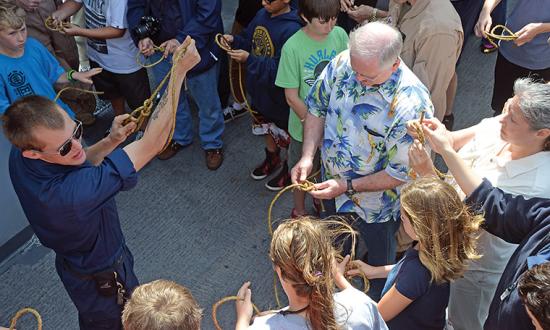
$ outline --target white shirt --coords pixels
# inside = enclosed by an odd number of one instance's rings
[[[474,138],[462,147],[457,154],[479,175],[488,179],[492,185],[499,188],[505,192],[517,195],[522,195],[527,198],[534,197],[550,198],[550,151],[543,151],[517,160],[504,160],[496,157],[508,143],[500,138],[501,125],[498,117],[483,119],[476,127]],[[509,243],[483,230],[478,242],[479,251],[483,256],[482,258],[471,262],[470,269],[498,273],[502,273],[509,259],[517,246]]]
[[[127,74],[135,72],[141,68],[136,61],[136,54],[139,52],[130,35],[126,18],[127,8],[127,0],[74,0],[77,2],[84,3],[85,9],[86,28],[91,29],[106,27],[111,27],[119,29],[126,29],[124,35],[118,38],[104,40],[87,38],[87,49],[89,58],[97,63],[106,70],[114,73],[123,74]]]
[[[379,312],[375,302],[362,292],[351,287],[347,289],[334,294],[336,322],[342,326],[341,330],[386,330],[388,329]],[[298,329],[310,329],[310,325],[308,321],[300,315],[293,314],[283,315],[277,312],[255,318],[253,323],[248,329],[283,329],[287,330]]]

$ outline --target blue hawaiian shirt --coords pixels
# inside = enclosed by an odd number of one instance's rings
[[[425,118],[433,118],[433,109],[428,90],[403,62],[385,83],[375,87],[365,87],[360,83],[350,65],[349,51],[345,51],[331,61],[313,85],[306,99],[306,104],[312,115],[325,119],[323,140],[321,147],[321,156],[324,169],[324,179],[355,179],[385,170],[388,175],[404,182],[408,180],[408,150],[413,140],[407,133],[406,125],[407,121],[420,118],[421,112],[425,110]],[[399,188],[382,191],[357,193],[352,196],[342,194],[336,198],[336,209],[338,213],[355,212],[368,223],[381,223],[397,218],[399,211]]]

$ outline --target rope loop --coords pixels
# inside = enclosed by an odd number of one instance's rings
[[[35,309],[28,307],[27,308],[23,308],[18,311],[12,319],[10,325],[9,330],[14,330],[16,326],[17,321],[25,314],[33,314],[37,321],[37,324],[38,330],[42,330],[42,325],[43,325],[41,316],[40,315]]]
[[[215,328],[218,330],[222,330],[222,329],[219,324],[217,318],[217,309],[223,304],[229,301],[237,300],[241,300],[242,299],[237,296],[228,296],[221,299],[214,304],[213,303],[212,310],[212,317],[214,324]],[[254,310],[256,314],[259,314],[260,312],[258,308],[255,304],[252,304]]]
[[[519,37],[507,27],[503,25],[498,24],[493,27],[490,31],[485,32],[486,39],[495,47],[497,48],[499,47],[495,40],[506,41],[511,41],[515,40]],[[500,32],[502,33],[497,33],[500,28]]]
[[[50,16],[49,16],[45,19],[44,24],[47,29],[55,32],[59,32],[63,33],[66,28],[70,28],[71,27],[71,23],[67,22],[57,22]]]

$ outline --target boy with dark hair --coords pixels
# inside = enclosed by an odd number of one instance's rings
[[[524,273],[521,278],[518,285],[518,293],[524,304],[527,313],[531,319],[536,330],[550,329],[550,262],[546,262],[533,267]]]
[[[341,27],[335,26],[337,16],[340,10],[340,0],[300,0],[298,13],[307,25],[294,34],[285,44],[283,48],[275,84],[280,87],[285,88],[286,99],[291,108],[289,119],[289,133],[291,137],[291,142],[289,150],[289,164],[291,168],[298,162],[301,157],[303,134],[303,123],[307,114],[307,108],[304,101],[313,83],[329,62],[339,53],[347,48],[348,38],[346,33]],[[294,207],[291,213],[291,217],[298,217],[306,214],[305,205],[305,192],[294,189]],[[315,167],[319,166],[319,160],[317,155]]]
[[[35,39],[27,37],[27,30],[25,22],[25,14],[23,10],[14,6],[1,6],[0,11],[0,115],[4,113],[10,104],[22,97],[30,95],[40,95],[52,100],[56,97],[56,93],[53,86],[57,83],[66,83],[77,80],[87,84],[92,84],[91,77],[101,72],[101,69],[95,69],[85,72],[66,71],[46,48]],[[72,110],[60,100],[56,101],[71,117],[75,116]]]
[[[101,67],[105,70],[93,79],[96,89],[104,93],[100,97],[110,101],[117,116],[126,113],[125,102],[133,110],[143,105],[144,101],[150,96],[150,87],[146,69],[141,67],[136,61],[137,49],[128,31],[128,25],[126,20],[127,0],[108,0],[104,1],[90,0],[67,0],[51,16],[58,21],[62,21],[75,14],[84,6],[85,10],[86,28],[82,28],[75,25],[64,29],[63,33],[74,36],[79,36],[87,38],[87,50],[91,68]]]
[[[176,330],[180,329],[193,330],[199,330],[202,317],[202,310],[188,289],[174,282],[166,280],[156,280],[149,283],[138,286],[134,291],[130,299],[126,304],[122,314],[122,322],[125,330]]]
[[[301,26],[297,13],[290,6],[290,0],[264,0],[262,4],[264,8],[259,11],[246,29],[239,35],[225,35],[226,40],[232,44],[233,50],[228,52],[231,58],[241,63],[246,63],[246,88],[251,97],[251,106],[263,117],[258,119],[267,125],[269,134],[266,135],[266,159],[252,171],[251,177],[256,180],[262,180],[271,174],[278,168],[282,166],[281,172],[266,184],[266,188],[275,191],[280,190],[290,183],[287,161],[279,157],[280,148],[288,148],[290,138],[287,132],[288,124],[289,107],[286,101],[283,89],[274,85],[281,52],[283,45]]]

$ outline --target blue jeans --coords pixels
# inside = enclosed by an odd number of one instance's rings
[[[96,288],[95,282],[91,279],[83,279],[81,274],[87,273],[81,270],[77,270],[79,274],[75,273],[76,270],[69,270],[65,264],[62,257],[56,256],[55,264],[57,272],[69,296],[77,308],[79,317],[79,326],[81,330],[97,330],[101,329],[118,330],[122,330],[121,317],[123,306],[117,304],[116,296],[106,297],[99,294]],[[124,284],[128,297],[132,293],[133,289],[139,285],[138,281],[133,270],[134,261],[131,252],[124,245],[121,257],[121,262],[112,268],[117,272],[119,281]]]
[[[217,63],[209,69],[195,76],[187,77],[186,83],[188,90],[186,91],[182,88],[176,116],[176,125],[173,140],[180,145],[188,145],[192,143],[193,139],[193,124],[190,109],[189,101],[187,93],[191,95],[197,106],[199,119],[199,134],[202,148],[206,150],[221,148],[223,145],[221,137],[224,130],[224,124],[223,113],[217,91],[219,68],[219,63]],[[171,70],[171,56],[152,68],[154,82],[157,87],[164,77]],[[149,58],[151,62],[156,62],[162,54],[158,52]],[[167,84],[160,90],[163,94]]]
[[[365,262],[372,266],[381,266],[395,264],[396,251],[397,243],[395,235],[400,225],[400,220],[392,220],[382,223],[367,223],[355,213],[336,213],[334,200],[322,200],[325,207],[325,212],[321,215],[323,218],[331,215],[337,215],[345,217],[350,223],[354,229],[358,231],[366,246],[368,254]],[[370,282],[370,288],[367,294],[375,301],[379,301],[382,290],[387,279],[373,279],[368,281]],[[351,239],[344,244],[344,254],[348,254],[351,249]]]

